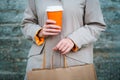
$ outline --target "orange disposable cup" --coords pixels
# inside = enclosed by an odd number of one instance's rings
[[[62,16],[63,10],[62,6],[48,6],[46,12],[47,10],[47,15],[48,19],[53,20],[57,21],[56,22],[56,25],[60,26],[62,29]]]

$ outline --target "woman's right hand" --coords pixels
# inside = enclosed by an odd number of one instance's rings
[[[47,20],[45,25],[44,25],[42,29],[39,33],[38,36],[41,37],[45,37],[57,35],[61,32],[61,27],[54,24],[56,24],[56,21],[52,20]]]

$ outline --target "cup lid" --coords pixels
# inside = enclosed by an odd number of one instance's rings
[[[62,6],[48,6],[46,10],[47,11],[63,11],[63,10]]]

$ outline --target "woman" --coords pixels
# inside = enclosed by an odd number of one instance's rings
[[[65,54],[67,57],[67,63],[69,66],[80,65],[84,64],[85,63],[93,63],[93,42],[95,42],[99,36],[101,32],[105,30],[105,25],[100,7],[99,2],[98,0],[28,0],[28,6],[26,10],[25,11],[23,22],[23,26],[22,29],[25,36],[29,39],[33,41],[33,44],[29,52],[28,59],[27,68],[26,70],[27,72],[33,69],[34,68],[42,68],[43,56],[44,51],[46,55],[46,67],[49,68],[52,54],[55,53],[54,56],[55,56],[54,63],[54,67],[62,67],[63,62],[63,58],[62,54]],[[47,6],[57,6],[55,5],[59,6],[58,5],[62,6],[64,10],[63,13],[63,19],[62,30],[58,29],[61,27],[59,26],[54,24],[57,23],[53,20],[49,20],[47,19],[46,10]]]

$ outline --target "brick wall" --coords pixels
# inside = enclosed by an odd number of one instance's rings
[[[27,57],[28,52],[31,45],[31,42],[27,40],[24,38],[20,29],[20,24],[23,16],[23,12],[25,8],[27,1],[25,0],[0,0],[0,80],[23,80],[24,75],[25,73],[25,69],[26,65]],[[120,32],[120,0],[100,0],[101,5],[104,17],[108,27],[107,26],[107,30],[103,33],[102,34],[100,38],[95,44],[94,54],[94,58],[95,66],[97,70],[97,73],[99,80],[120,80],[120,38],[119,34]]]

